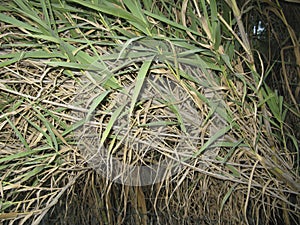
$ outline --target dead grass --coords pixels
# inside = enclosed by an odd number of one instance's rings
[[[286,106],[281,96],[276,95],[263,81],[264,73],[258,74],[245,32],[240,39],[237,32],[224,15],[219,15],[214,0],[208,8],[205,1],[198,3],[183,1],[177,6],[164,0],[154,4],[150,1],[144,1],[142,6],[131,1],[118,2],[114,4],[105,1],[102,7],[87,1],[48,2],[38,5],[38,1],[26,2],[15,0],[12,6],[1,6],[0,87],[0,169],[1,173],[0,192],[0,220],[5,224],[227,224],[296,224],[299,217],[299,154],[283,144]],[[293,147],[297,148],[297,140],[289,133],[294,143]],[[231,5],[237,18],[240,12]],[[300,115],[296,108],[291,108],[295,115]],[[232,10],[227,6],[222,4],[223,10]],[[241,33],[242,20],[237,23]]]

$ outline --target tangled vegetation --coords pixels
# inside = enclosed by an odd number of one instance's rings
[[[4,224],[244,224],[297,224],[300,216],[299,207],[300,182],[299,177],[299,132],[300,54],[297,33],[287,19],[281,1],[263,1],[207,0],[155,0],[14,0],[3,2],[0,7],[0,144],[0,221]],[[289,3],[295,8],[300,6]]]

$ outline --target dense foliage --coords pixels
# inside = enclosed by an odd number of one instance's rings
[[[299,207],[299,124],[300,60],[298,27],[292,25],[293,10],[299,10],[298,4],[277,1],[193,0],[142,0],[14,0],[2,2],[0,8],[0,186],[0,219],[3,224],[124,224],[296,224],[300,216]],[[134,168],[156,168],[155,177],[142,174]],[[118,166],[120,162],[128,167]]]

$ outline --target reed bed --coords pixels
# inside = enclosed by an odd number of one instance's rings
[[[30,0],[4,1],[0,8],[0,111],[0,178],[0,219],[3,224],[253,224],[296,224],[299,219],[299,141],[295,132],[287,126],[286,115],[290,115],[296,120],[300,117],[296,98],[292,91],[289,103],[267,85],[266,78],[272,71],[273,65],[266,65],[258,49],[254,49],[241,16],[254,9],[248,1],[242,9],[235,0],[221,1],[210,0],[190,1],[134,1]],[[279,10],[279,2],[267,6]],[[295,41],[292,30],[289,26],[290,39]],[[298,55],[296,47],[294,53],[296,60]]]

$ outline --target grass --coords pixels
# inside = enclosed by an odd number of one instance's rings
[[[107,1],[57,0],[37,1],[13,0],[0,6],[1,37],[0,50],[0,111],[0,150],[1,186],[0,218],[2,223],[38,224],[42,222],[54,224],[121,224],[185,224],[213,223],[254,224],[260,221],[265,224],[273,222],[292,224],[299,218],[299,152],[297,138],[285,128],[286,114],[291,111],[299,118],[297,105],[287,107],[283,98],[269,88],[264,79],[268,74],[255,68],[261,61],[255,59],[238,7],[235,0],[218,3],[214,0],[208,1],[151,1]],[[294,145],[286,145],[286,139],[291,139]],[[158,172],[155,178],[151,172],[153,168]],[[140,167],[145,174],[140,174]]]

